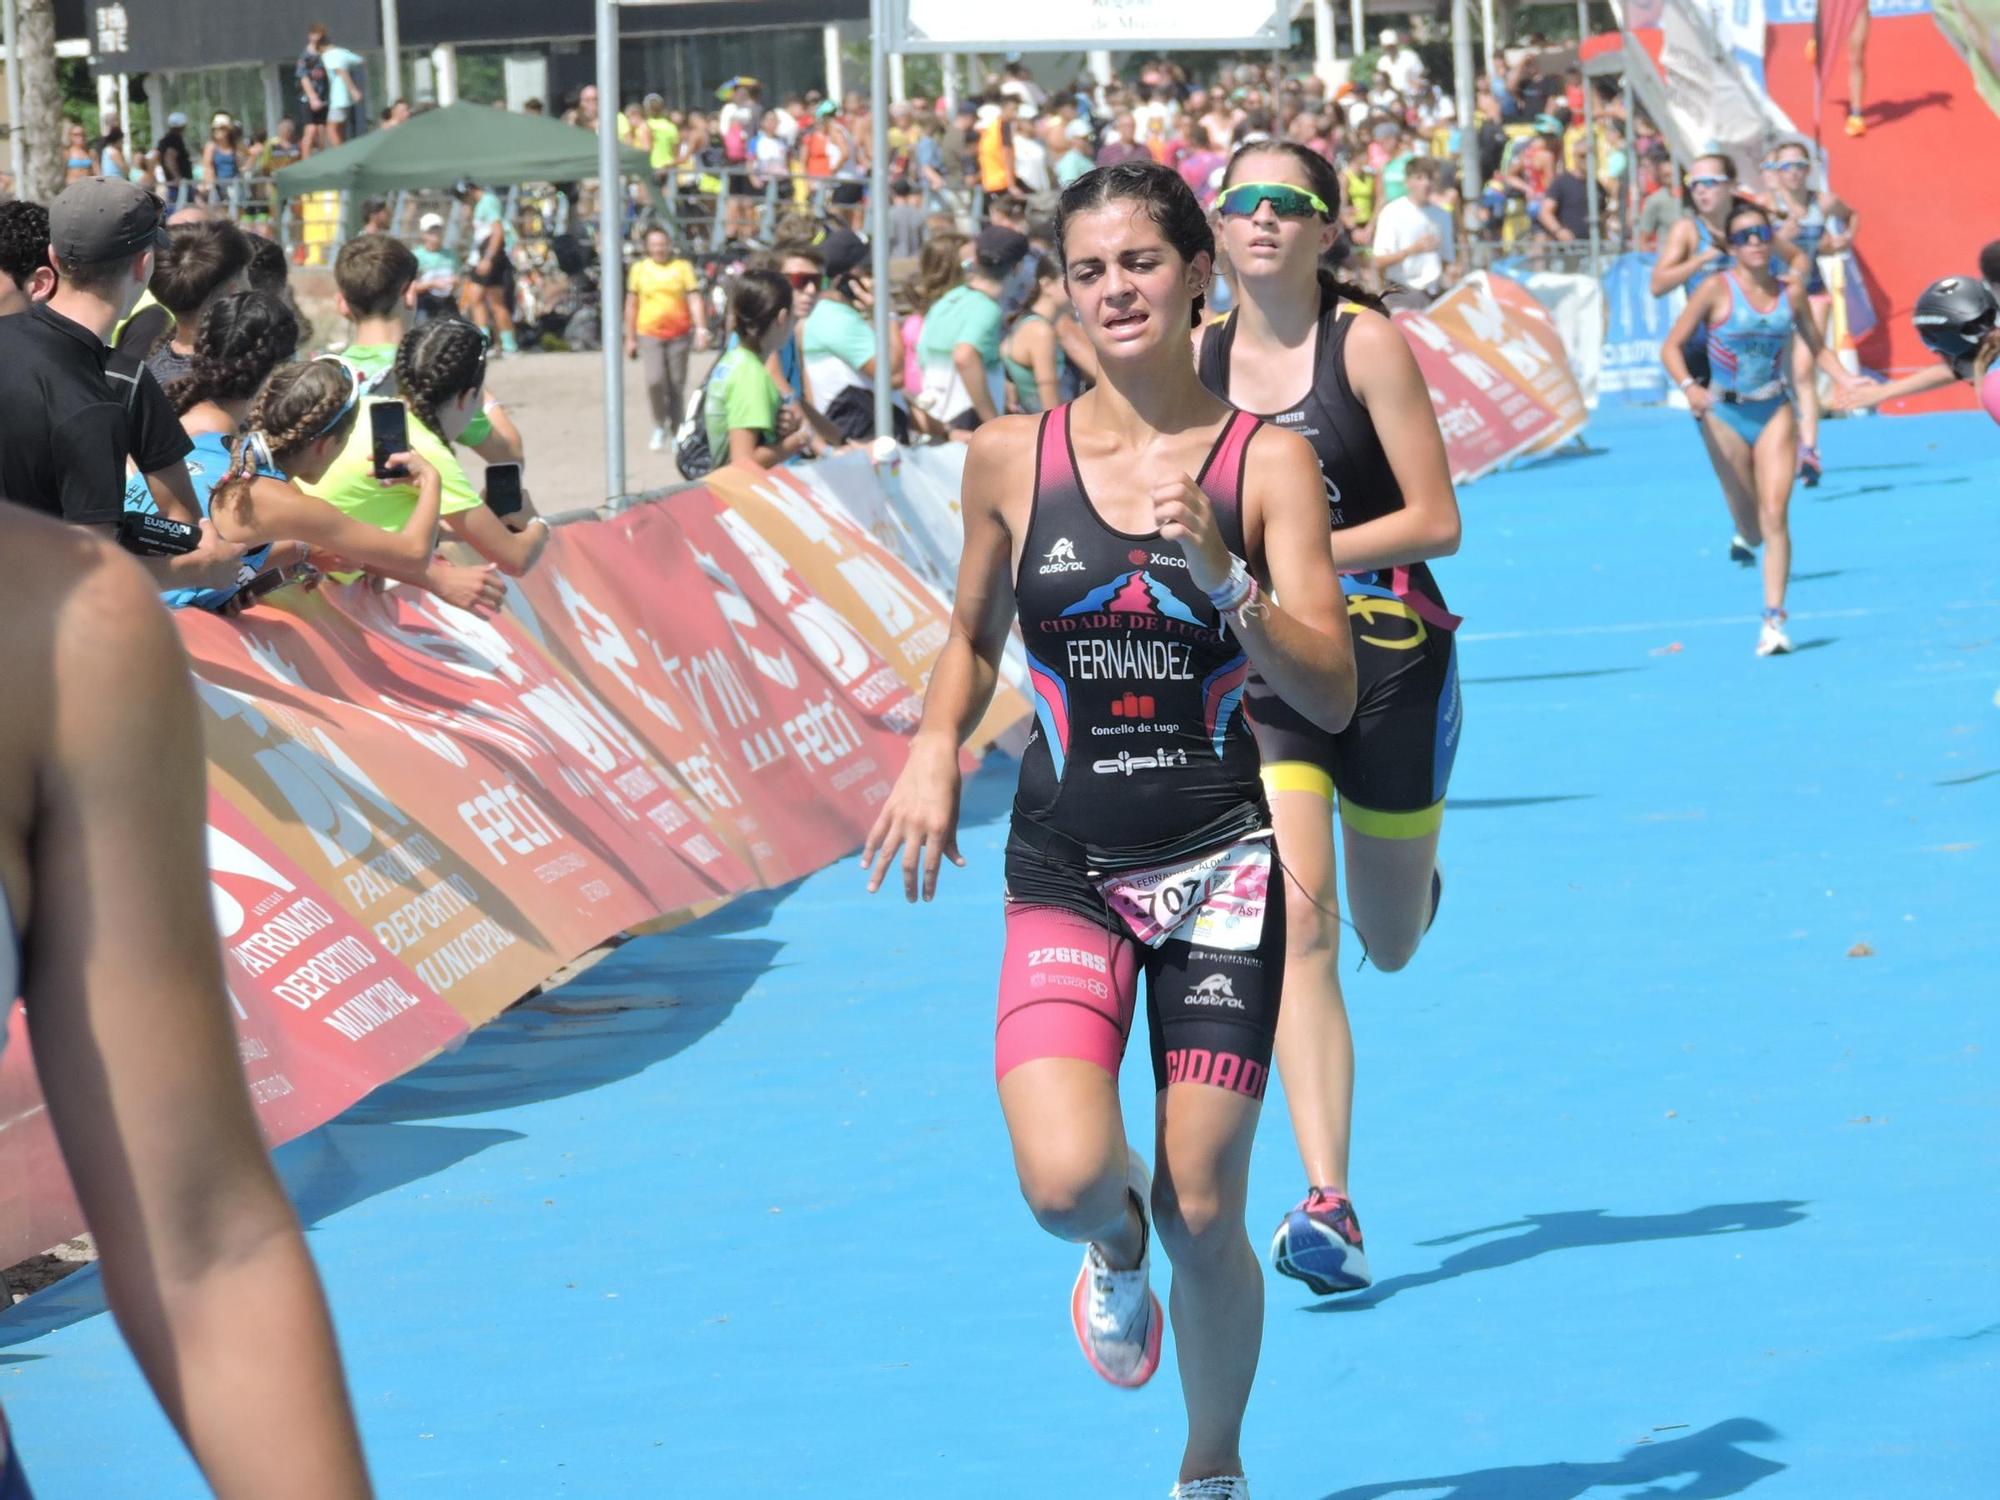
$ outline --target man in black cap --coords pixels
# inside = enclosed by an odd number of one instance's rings
[[[963,284],[946,293],[926,314],[918,345],[924,378],[921,402],[932,417],[954,431],[967,433],[1004,412],[1002,365],[1000,347],[1003,325],[1002,308],[1010,279],[1023,264],[1031,246],[1026,236],[1013,229],[991,224],[977,237],[974,262]]]
[[[227,587],[244,549],[220,542],[202,514],[183,461],[193,447],[158,382],[136,359],[113,353],[106,340],[147,289],[157,249],[167,242],[159,202],[135,184],[94,177],[71,184],[51,204],[49,259],[59,282],[52,296],[23,314],[0,320],[0,497],[83,525],[112,528],[121,514],[128,456],[145,477],[163,516],[201,526],[202,546],[179,558],[152,561],[155,575],[175,587]]]
[[[804,325],[801,342],[807,384],[818,407],[846,441],[865,441],[874,438],[874,384],[879,368],[877,345],[871,319],[874,305],[872,282],[868,272],[871,250],[867,240],[847,229],[837,229],[828,233],[817,248],[824,261],[825,284]],[[898,403],[902,400],[903,340],[893,336],[889,342],[888,375]],[[900,407],[892,413],[898,441],[908,441],[908,412]]]

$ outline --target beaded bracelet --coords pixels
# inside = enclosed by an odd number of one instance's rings
[[[1232,556],[1229,574],[1224,583],[1217,589],[1209,592],[1209,600],[1219,613],[1226,615],[1236,610],[1250,595],[1255,586],[1254,580],[1242,559]]]

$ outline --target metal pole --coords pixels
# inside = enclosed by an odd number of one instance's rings
[[[954,115],[961,95],[958,53],[942,53],[939,58],[941,70],[941,97],[947,119]]]
[[[1495,88],[1497,98],[1497,87],[1494,82],[1497,70],[1495,42],[1496,28],[1494,12],[1494,0],[1481,0],[1481,20],[1483,55],[1490,88]]]
[[[898,104],[907,102],[908,96],[904,56],[899,53],[893,53],[888,56],[891,103]]]
[[[1595,93],[1594,81],[1586,75],[1583,88],[1584,114],[1583,171],[1585,180],[1589,233],[1590,273],[1593,281],[1601,281],[1601,237],[1600,196],[1597,169],[1598,161],[1594,103]],[[1588,0],[1577,0],[1578,48],[1580,63],[1582,49],[1589,36]]]
[[[19,65],[17,0],[4,0],[4,25],[7,56],[6,81],[6,96],[11,169],[15,197],[25,200],[30,196],[25,179],[25,139],[22,129],[22,95]]]
[[[620,112],[618,0],[596,0],[596,83],[599,94],[598,140],[599,196],[598,251],[601,295],[600,320],[604,381],[606,499],[616,499],[626,492],[622,319],[624,296],[622,249],[622,190],[615,123]]]
[[[1470,0],[1453,0],[1451,17],[1455,102],[1458,118],[1459,158],[1459,215],[1461,240],[1469,239],[1469,207],[1481,199],[1483,187],[1479,174],[1479,134],[1475,121],[1474,62]],[[1461,245],[1467,266],[1472,265],[1472,246],[1468,243]]]
[[[1639,184],[1639,162],[1635,124],[1635,101],[1628,60],[1628,67],[1624,77],[1624,127],[1627,168],[1626,182],[1627,192],[1627,209],[1625,217],[1625,249],[1636,248],[1637,223],[1640,205]]]
[[[400,32],[399,0],[381,0],[380,7],[382,40],[386,79],[385,104],[392,105],[403,99],[403,85]]]
[[[887,230],[888,170],[887,114],[888,110],[888,0],[870,0],[871,66],[871,131],[872,141],[868,215],[871,237],[871,276],[874,292],[873,323],[876,354],[874,385],[874,429],[877,441],[893,438],[891,362],[892,332],[888,234]]]
[[[1312,8],[1315,36],[1315,74],[1330,91],[1333,87],[1336,57],[1335,42],[1335,13],[1332,0],[1313,0]]]
[[[1364,6],[1363,0],[1351,0],[1350,12],[1352,48],[1350,58],[1358,58],[1366,50]],[[1350,75],[1356,89],[1363,92],[1371,81]]]

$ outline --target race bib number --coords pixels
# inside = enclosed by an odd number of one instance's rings
[[[1154,948],[1174,937],[1203,948],[1242,952],[1254,950],[1260,943],[1269,894],[1272,859],[1268,839],[1250,839],[1195,859],[1122,872],[1094,882],[1106,902],[1137,940]]]

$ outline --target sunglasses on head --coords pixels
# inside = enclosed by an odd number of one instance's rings
[[[1770,243],[1773,238],[1772,228],[1764,223],[1732,231],[1729,235],[1729,243],[1733,246],[1743,246],[1753,243]]]
[[[1726,177],[1710,175],[1692,176],[1687,180],[1690,186],[1696,188],[1707,188],[1711,189],[1724,187],[1729,185],[1730,180]]]
[[[787,281],[795,291],[800,290],[824,288],[825,277],[820,272],[789,272],[784,274]]]
[[[361,370],[336,356],[320,355],[311,362],[328,364],[341,371],[350,381],[350,389],[347,398],[333,416],[309,441],[317,441],[335,431],[354,409],[363,392],[365,380]]]
[[[1268,202],[1277,216],[1286,218],[1331,217],[1327,203],[1314,192],[1289,184],[1253,182],[1235,185],[1226,189],[1218,200],[1218,210],[1223,216],[1248,217],[1254,215],[1260,204]]]

